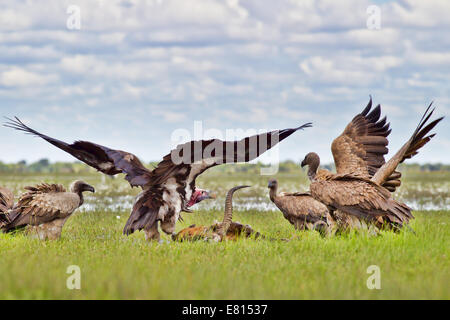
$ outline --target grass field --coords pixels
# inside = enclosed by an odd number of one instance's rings
[[[197,186],[215,190],[219,195],[218,199],[202,203],[193,214],[183,214],[184,221],[177,224],[177,231],[191,224],[211,224],[212,220],[222,218],[224,196],[228,188],[241,184],[249,184],[254,187],[236,192],[234,220],[249,224],[263,234],[276,238],[294,238],[289,242],[244,239],[236,242],[218,243],[150,243],[145,241],[143,232],[127,237],[120,234],[128,216],[133,197],[139,190],[131,190],[123,179],[105,179],[96,174],[80,177],[96,187],[98,193],[89,197],[84,207],[69,220],[59,241],[40,241],[28,238],[22,234],[0,234],[0,299],[247,299],[450,299],[450,230],[449,191],[450,177],[448,172],[407,174],[403,180],[404,184],[397,194],[400,199],[422,210],[413,212],[416,218],[411,224],[416,233],[404,232],[397,234],[386,232],[377,237],[371,237],[364,233],[325,238],[314,232],[296,232],[268,200],[267,177],[242,173],[230,175],[212,171],[197,181]],[[77,177],[69,175],[50,176],[28,175],[18,176],[0,174],[0,184],[11,188],[17,193],[26,185],[42,181],[57,182],[67,185]],[[307,186],[306,177],[300,172],[294,175],[279,175],[280,188],[285,191],[304,190]],[[75,264],[81,268],[81,290],[70,290],[66,288],[67,267]],[[370,265],[379,265],[381,273],[381,290],[369,290],[366,285],[369,275],[366,271]]]

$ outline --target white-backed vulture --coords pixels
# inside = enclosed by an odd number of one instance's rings
[[[336,166],[336,174],[319,168],[321,158],[315,153],[307,154],[301,165],[309,166],[308,176],[311,181],[310,190],[312,196],[317,200],[328,206],[331,216],[337,220],[352,216],[375,224],[379,227],[393,227],[398,228],[409,222],[413,217],[411,210],[408,206],[393,199],[389,191],[394,191],[400,184],[400,173],[395,171],[399,163],[412,156],[434,136],[434,134],[426,136],[444,117],[439,118],[427,124],[434,110],[429,105],[416,130],[408,141],[389,162],[385,163],[384,156],[388,151],[387,146],[388,142],[387,137],[390,131],[385,123],[385,118],[379,121],[380,111],[379,106],[369,114],[371,106],[371,100],[366,109],[349,123],[342,134],[332,142],[332,150]]]
[[[225,204],[224,217],[222,222],[216,222],[210,226],[200,226],[192,225],[173,235],[172,238],[175,241],[187,241],[206,240],[210,240],[218,242],[226,240],[236,240],[240,237],[244,237],[265,238],[259,232],[255,232],[249,225],[242,225],[241,223],[232,221],[232,215],[233,211],[232,204],[232,198],[235,191],[250,186],[238,186],[229,190],[226,197]]]
[[[210,197],[208,192],[196,188],[195,183],[196,178],[207,169],[217,165],[227,163],[248,162],[256,158],[298,130],[310,127],[311,122],[296,128],[272,131],[245,138],[239,141],[222,141],[217,139],[209,140],[192,141],[179,145],[167,155],[163,159],[153,170],[147,169],[136,156],[130,153],[110,148],[86,141],[77,141],[72,144],[68,144],[40,133],[23,124],[19,119],[13,119],[4,125],[39,137],[67,152],[76,158],[103,173],[110,175],[124,173],[126,179],[132,187],[140,187],[144,190],[136,197],[130,216],[122,232],[128,236],[136,230],[144,230],[147,239],[159,241],[158,220],[163,231],[170,235],[174,233],[176,221],[180,218],[181,211],[191,212],[188,207]]]
[[[322,233],[326,232],[329,225],[329,212],[327,206],[313,198],[310,193],[303,193],[299,192],[293,193],[288,193],[284,192],[278,193],[278,181],[275,179],[270,179],[267,187],[270,189],[269,195],[271,200],[283,214],[284,218],[292,224],[296,230],[317,230]]]
[[[7,232],[26,227],[29,233],[35,235],[42,240],[48,239],[53,240],[60,237],[64,224],[74,211],[84,203],[83,192],[87,191],[92,192],[96,192],[93,187],[82,181],[78,180],[73,183],[70,188],[70,192],[66,192],[65,188],[61,185],[57,184],[49,184],[43,183],[36,186],[28,186],[24,188],[28,191],[21,195],[16,205],[14,205],[14,198],[9,190],[2,188],[0,191],[0,199],[10,199],[6,206],[0,205],[0,209],[6,218],[1,227],[2,231]]]

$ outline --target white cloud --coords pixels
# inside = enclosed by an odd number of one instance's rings
[[[19,29],[29,27],[31,23],[31,19],[27,16],[20,12],[12,9],[3,9],[3,7],[1,11],[0,9],[0,31],[7,31]]]
[[[0,74],[0,84],[9,87],[15,87],[38,86],[43,86],[50,82],[55,80],[57,78],[53,75],[42,75],[32,72],[26,70],[21,68],[15,67],[1,73]]]
[[[160,110],[158,111],[154,111],[153,114],[159,116],[161,116],[163,119],[169,123],[177,123],[186,120],[186,115],[180,112],[168,111],[164,111]]]
[[[436,27],[449,26],[450,22],[448,18],[448,13],[450,10],[450,5],[449,1],[443,0],[424,1],[418,0],[403,0],[400,2],[393,2],[385,5],[382,11],[386,13],[389,22],[398,26],[409,27]]]

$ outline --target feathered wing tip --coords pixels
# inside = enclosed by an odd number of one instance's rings
[[[418,153],[418,150],[431,140],[436,134],[431,134],[427,136],[427,135],[438,123],[444,119],[444,117],[441,117],[435,120],[428,124],[427,123],[430,118],[435,110],[435,108],[431,109],[433,102],[431,102],[427,109],[422,117],[420,122],[411,138],[411,142],[401,161],[402,162],[407,159],[411,158]]]
[[[312,127],[312,125],[313,127],[312,122],[308,122],[308,123],[302,125],[294,129],[297,130],[302,130],[306,128]]]
[[[368,114],[371,109],[372,105],[372,97],[373,96],[369,95],[370,99],[367,105],[363,111],[362,110],[361,115],[366,116]]]
[[[360,116],[363,116],[370,124],[368,129],[371,134],[381,136],[388,137],[391,132],[390,123],[386,123],[387,121],[387,116],[383,117],[380,121],[381,113],[381,105],[379,104],[372,110],[372,97],[370,96],[369,102],[364,110],[360,114]]]
[[[432,101],[424,113],[416,129],[410,139],[406,143],[388,163],[379,170],[374,178],[374,180],[393,193],[401,184],[401,173],[395,170],[399,164],[403,162],[407,159],[409,159],[418,154],[419,150],[433,138],[435,134],[429,134],[430,132],[444,117],[441,117],[427,124],[436,108],[431,108],[433,103]],[[392,169],[392,173],[387,178],[383,179],[387,174]]]
[[[295,132],[299,130],[302,130],[306,128],[312,127],[312,123],[310,122],[308,122],[296,128],[294,128],[279,130],[278,133],[279,136],[278,141],[280,142]]]
[[[3,126],[17,130],[24,132],[27,134],[30,134],[39,137],[43,135],[33,129],[24,124],[19,118],[15,116],[14,119],[9,118],[7,117],[3,117],[7,120],[3,125]]]

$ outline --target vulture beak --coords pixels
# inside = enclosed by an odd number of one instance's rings
[[[190,207],[194,205],[195,204],[207,199],[214,199],[216,198],[216,194],[211,192],[211,191],[200,189],[199,188],[195,190],[190,199],[188,203],[187,202],[187,207]]]
[[[90,185],[86,184],[84,187],[84,191],[89,191],[93,193],[95,193],[95,188]]]
[[[301,166],[302,168],[307,165],[306,160],[305,158],[301,163]]]
[[[205,190],[204,195],[199,196],[198,201],[201,201],[207,199],[216,199],[217,196],[216,193],[212,192],[208,190]]]

